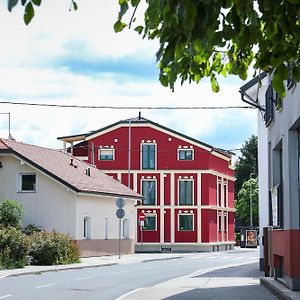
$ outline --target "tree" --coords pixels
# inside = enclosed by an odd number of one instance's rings
[[[4,226],[5,227],[14,227],[18,229],[22,226],[22,222],[21,222],[23,211],[22,205],[18,202],[13,200],[7,199],[5,201],[4,199],[0,205],[0,224]]]
[[[204,77],[210,78],[212,89],[217,92],[219,88],[217,78],[220,74],[224,76],[231,74],[237,75],[244,81],[247,77],[249,68],[253,66],[256,71],[261,70],[273,74],[273,86],[282,98],[286,94],[284,81],[290,78],[296,82],[300,82],[300,18],[300,0],[283,0],[274,2],[273,0],[184,0],[119,0],[120,8],[117,21],[114,26],[115,32],[120,32],[126,27],[131,28],[136,21],[135,14],[142,1],[145,5],[144,20],[141,24],[134,25],[134,29],[145,38],[159,40],[160,46],[156,55],[160,70],[159,79],[162,85],[169,86],[173,89],[177,79],[181,79],[181,83],[194,81],[198,83]],[[24,8],[24,21],[28,25],[34,16],[34,7],[41,5],[41,0],[20,0]],[[8,7],[10,11],[18,4],[18,0],[8,0]],[[71,0],[70,9],[77,10],[77,3]],[[124,17],[129,12],[131,17],[129,22],[124,22]]]
[[[244,182],[241,189],[238,194],[238,196],[235,202],[236,213],[235,214],[237,219],[239,219],[243,221],[243,225],[246,226],[250,226],[251,222],[250,221],[250,208],[251,198],[252,200],[252,222],[253,226],[257,227],[259,225],[258,206],[258,178],[252,178]]]
[[[243,183],[249,179],[252,172],[252,174],[253,178],[258,176],[258,171],[257,148],[257,143],[258,141],[257,136],[252,135],[245,143],[242,147],[241,150],[241,156],[236,163],[235,168],[235,179],[236,177],[235,186],[235,199],[239,198],[238,197],[238,194],[242,187]]]

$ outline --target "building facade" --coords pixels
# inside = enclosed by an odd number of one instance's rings
[[[264,73],[242,86],[240,91],[244,101],[258,108],[258,154],[259,176],[259,200],[260,222],[260,250],[261,269],[265,271],[266,276],[271,276],[278,279],[294,290],[300,290],[300,261],[299,257],[300,249],[300,195],[299,190],[300,182],[300,88],[291,80],[287,80],[287,93],[285,98],[280,101],[271,84],[271,77]],[[277,102],[278,108],[274,109]]]
[[[232,249],[234,244],[234,172],[231,166],[231,153],[211,146],[189,137],[139,116],[140,117],[118,122],[101,129],[85,134],[66,136],[57,138],[63,141],[65,149],[70,143],[69,149],[73,155],[90,163],[137,192],[143,195],[143,199],[137,209],[137,215],[145,215],[144,227],[137,223],[137,232],[136,251],[192,251]]]
[[[7,199],[12,199],[21,203],[24,209],[23,220],[23,225],[26,226],[30,224],[38,226],[47,231],[55,230],[68,235],[77,243],[80,249],[81,256],[87,257],[114,254],[118,254],[119,232],[119,224],[116,214],[116,200],[121,196],[125,202],[125,216],[122,221],[121,227],[122,231],[122,253],[133,253],[136,239],[135,234],[136,218],[135,205],[141,196],[97,169],[63,152],[8,140],[0,139],[0,201]]]

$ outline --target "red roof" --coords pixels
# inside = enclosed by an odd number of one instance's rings
[[[8,151],[17,155],[21,159],[39,169],[77,192],[81,192],[114,195],[128,197],[141,198],[142,196],[89,164],[61,151],[41,147],[5,139],[0,139],[0,151],[7,153]],[[90,176],[86,175],[90,171]]]

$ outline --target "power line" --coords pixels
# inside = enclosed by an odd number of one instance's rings
[[[127,109],[131,110],[133,109],[158,110],[201,110],[232,109],[256,109],[251,106],[108,106],[86,105],[81,105],[69,104],[71,105],[64,104],[60,104],[38,103],[21,102],[9,101],[0,101],[0,104],[18,105],[29,106],[49,107],[64,108],[90,109],[104,109],[123,110]]]

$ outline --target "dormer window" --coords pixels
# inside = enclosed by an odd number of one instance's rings
[[[99,160],[105,161],[107,160],[111,161],[109,160],[114,160],[114,149],[106,148],[100,148],[99,151]]]
[[[192,149],[178,149],[178,160],[193,160],[194,158],[194,150]]]
[[[141,145],[142,158],[141,161],[142,165],[142,169],[155,169],[156,167],[156,144],[146,143]]]

